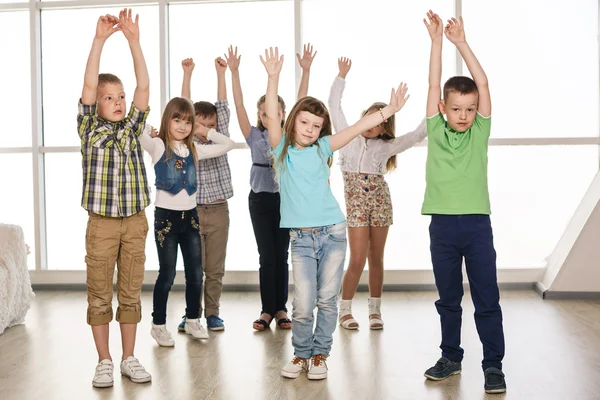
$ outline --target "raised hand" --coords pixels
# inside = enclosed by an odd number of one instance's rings
[[[344,79],[345,79],[350,69],[351,69],[352,63],[351,59],[344,57],[339,57],[338,60],[339,73],[338,76]]]
[[[441,18],[430,9],[427,14],[427,18],[424,18],[423,20],[426,27],[432,40],[438,38],[442,38],[443,32],[443,24]]]
[[[227,64],[228,65],[230,70],[233,71],[238,70],[240,62],[241,56],[242,55],[238,55],[237,50],[237,46],[235,47],[235,51],[232,45],[230,45],[228,49],[228,53],[224,54]]]
[[[137,13],[134,21],[132,18],[132,10],[126,8],[119,12],[119,24],[125,36],[129,42],[134,41],[139,41],[140,37],[138,21],[139,21],[139,16]]]
[[[298,61],[300,65],[303,70],[307,70],[310,69],[312,63],[317,53],[317,51],[313,52],[313,47],[309,42],[308,45],[304,44],[304,49],[302,57],[298,53],[296,54]]]
[[[153,127],[152,127],[151,131],[149,135],[152,139],[153,138],[159,137],[159,133],[157,129]]]
[[[114,33],[122,29],[119,23],[119,19],[112,15],[108,14],[104,16],[100,16],[97,23],[96,34],[96,38],[105,40],[109,37]]]
[[[226,61],[222,58],[221,57],[217,57],[215,60],[215,67],[217,71],[217,73],[221,73],[223,74],[225,73],[227,69],[227,65]]]
[[[459,19],[453,18],[450,19],[444,30],[444,32],[449,41],[456,45],[460,43],[466,42],[465,34],[464,29],[464,25],[462,17],[459,17]]]
[[[408,99],[409,99],[410,95],[407,95],[408,87],[404,82],[401,82],[397,89],[395,90],[392,88],[391,96],[389,105],[394,108],[396,112],[402,109]]]
[[[193,60],[193,58],[187,58],[183,60],[181,64],[184,71],[184,73],[192,73],[193,70],[195,66],[195,64]]]
[[[265,50],[265,58],[264,60],[261,54],[260,59],[264,66],[268,75],[273,76],[279,75],[281,71],[284,59],[283,55],[279,56],[278,48],[276,46],[274,50],[271,46],[271,48]]]

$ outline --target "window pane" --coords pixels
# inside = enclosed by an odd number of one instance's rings
[[[52,10],[42,11],[43,92],[44,112],[44,142],[46,146],[76,146],[80,144],[76,128],[77,104],[81,94],[86,63],[94,36],[98,16],[108,14],[118,15],[119,7],[97,9]],[[140,14],[139,19],[142,49],[149,70],[151,86],[150,104],[151,114],[159,118],[160,112],[160,95],[158,6],[135,7],[132,12]],[[110,72],[121,78],[125,88],[128,110],[132,101],[136,82],[131,55],[127,41],[121,32],[117,32],[107,40],[103,50],[100,66],[100,72]],[[76,51],[65,51],[65,49],[76,49]],[[69,29],[64,27],[68,20]]]
[[[267,76],[259,57],[267,46],[278,46],[280,53],[286,55],[279,88],[279,95],[286,101],[289,110],[295,101],[294,63],[296,62],[294,52],[294,32],[293,1],[268,1],[264,2],[239,2],[181,5],[173,5],[169,7],[170,24],[170,97],[181,96],[182,74],[181,61],[185,58],[194,57],[195,66],[191,87],[193,101],[203,100],[213,102],[217,100],[217,81],[214,63],[215,58],[223,55],[231,44],[238,47],[238,51],[241,55],[240,76],[247,113],[252,124],[256,123],[256,100],[266,92]],[[238,124],[232,97],[229,97],[231,112],[230,130],[232,139],[240,143],[243,139]],[[199,20],[202,25],[201,32],[210,32],[209,40],[201,39],[198,28]],[[228,96],[231,96],[231,75],[229,69],[226,73]],[[151,119],[153,124],[158,124],[159,114],[154,114]],[[269,28],[261,22],[269,18]],[[227,16],[226,23],[222,16]]]
[[[428,84],[428,69],[431,40],[422,21],[429,6],[440,15],[451,15],[453,8],[453,1],[431,0],[425,8],[420,3],[392,0],[381,0],[369,2],[367,6],[342,0],[304,0],[302,4],[303,40],[313,44],[318,53],[312,66],[313,72],[310,77],[309,95],[316,97],[326,103],[332,82],[338,73],[337,59],[343,56],[352,58],[352,67],[347,77],[347,86],[343,101],[344,112],[349,123],[355,123],[360,117],[360,112],[376,101],[389,102],[391,88],[403,81],[409,85],[410,99],[399,114],[406,125],[397,126],[398,132],[405,131],[415,125],[424,117]],[[443,46],[443,80],[455,75],[455,56],[450,46]],[[285,61],[291,64],[298,61],[289,58]],[[338,22],[332,23],[333,15]]]
[[[497,264],[499,268],[526,268],[543,266],[546,258],[553,250],[598,170],[598,146],[547,146],[489,147],[489,182],[495,245],[497,252]],[[387,176],[394,207],[394,223],[390,230],[385,253],[385,269],[414,269],[431,268],[428,227],[431,218],[420,215],[425,186],[425,171],[426,147],[419,147],[398,155],[398,170]],[[332,184],[340,204],[344,204],[341,175],[337,166],[332,174],[337,178]]]
[[[31,253],[28,258],[28,265],[29,269],[35,269],[35,242],[34,219],[33,194],[32,155],[25,153],[17,154],[0,154],[0,171],[14,171],[14,173],[4,173],[0,174],[0,187],[4,188],[3,194],[0,198],[0,223],[19,225],[23,230],[26,243],[30,246]]]
[[[583,0],[567,3],[541,0],[521,1],[517,0],[487,1],[464,0],[463,5],[466,35],[474,51],[488,75],[493,105],[494,122],[493,137],[571,137],[576,136],[595,137],[599,136],[598,127],[598,1]],[[548,29],[549,21],[560,21],[560,29]],[[465,66],[464,73],[469,74]]]
[[[26,10],[17,12],[0,12],[0,38],[0,54],[11,56],[0,64],[0,86],[4,95],[0,96],[0,109],[9,112],[11,118],[2,118],[3,132],[0,142],[0,147],[24,147],[31,146],[31,92],[29,14]]]

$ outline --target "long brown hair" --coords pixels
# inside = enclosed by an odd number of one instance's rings
[[[383,132],[374,139],[380,139],[386,141],[393,140],[395,137],[395,115],[391,115],[382,125],[383,129]],[[368,108],[362,112],[361,117],[363,117],[372,112],[386,107],[388,104],[380,102],[375,102]],[[397,165],[396,155],[392,155],[387,161],[386,166],[386,172],[390,172],[396,169]]]
[[[175,97],[169,101],[165,108],[161,119],[161,123],[159,133],[159,137],[165,144],[166,159],[169,159],[172,155],[173,150],[172,143],[173,140],[169,134],[170,122],[174,119],[179,119],[191,122],[191,133],[183,141],[187,146],[189,150],[193,155],[194,163],[197,164],[198,157],[193,140],[194,134],[194,126],[195,120],[194,107],[191,101],[187,99],[179,97]]]
[[[295,121],[301,111],[305,111],[323,119],[323,124],[320,133],[319,138],[332,135],[332,127],[329,113],[322,101],[310,96],[306,96],[301,99],[295,104],[287,118],[283,127],[283,131],[285,132],[285,143],[281,154],[279,158],[280,163],[283,167],[283,162],[290,146],[294,145],[295,141]],[[333,161],[332,157],[329,157],[327,163],[330,168]]]
[[[265,103],[266,99],[266,95],[262,95],[257,102],[257,113],[260,113],[260,106]],[[281,106],[282,113],[285,113],[286,106],[284,101],[282,97],[278,95],[278,101],[280,108]],[[257,118],[258,119],[257,124],[257,128],[262,131],[265,131],[266,129],[262,123],[262,122],[259,115]],[[284,125],[284,121],[282,119],[281,123],[282,129]]]

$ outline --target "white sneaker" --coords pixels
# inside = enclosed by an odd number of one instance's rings
[[[120,365],[121,374],[129,378],[132,382],[137,383],[145,383],[151,381],[151,376],[139,362],[135,357],[129,356],[126,360],[122,361]]]
[[[318,380],[327,378],[328,370],[326,362],[326,357],[321,354],[317,354],[312,356],[310,360],[310,364],[308,369],[307,378],[311,380]]]
[[[152,323],[151,335],[156,341],[160,346],[169,347],[174,347],[175,343],[169,331],[167,330],[166,325],[156,325]]]
[[[291,362],[287,364],[282,368],[281,375],[288,378],[295,378],[299,377],[302,372],[307,370],[308,366],[307,359],[301,358],[296,356]]]
[[[114,371],[114,366],[112,361],[108,359],[105,359],[100,361],[96,367],[94,377],[92,383],[93,387],[102,388],[112,387],[114,383],[113,373]]]
[[[200,339],[208,339],[209,337],[208,333],[205,327],[201,323],[199,318],[195,319],[186,319],[185,324],[185,332],[191,335],[195,338]]]

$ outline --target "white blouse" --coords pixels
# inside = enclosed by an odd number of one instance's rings
[[[196,193],[189,195],[186,190],[182,190],[178,193],[174,195],[168,192],[161,190],[156,190],[155,206],[171,210],[182,211],[190,210],[196,207]],[[207,136],[207,139],[215,143],[210,146],[206,146],[194,143],[196,148],[198,159],[205,159],[217,157],[223,155],[234,148],[235,142],[226,136],[218,132],[214,129],[210,129]],[[155,165],[161,158],[165,151],[165,145],[162,139],[149,137],[152,127],[146,123],[143,134],[138,138],[142,146],[150,155]],[[181,141],[174,141],[173,147],[173,151],[181,157],[185,157],[189,156],[189,150],[186,144]]]
[[[361,135],[358,136],[345,146],[339,152],[339,164],[342,171],[349,172],[383,175],[386,173],[386,164],[389,158],[394,155],[402,152],[412,147],[426,138],[427,134],[426,125],[426,119],[424,118],[415,130],[391,140],[373,139],[368,139]],[[339,77],[336,77],[331,88],[328,104],[333,126],[337,133],[348,127],[348,125],[341,104],[342,95],[345,87],[345,80]]]

